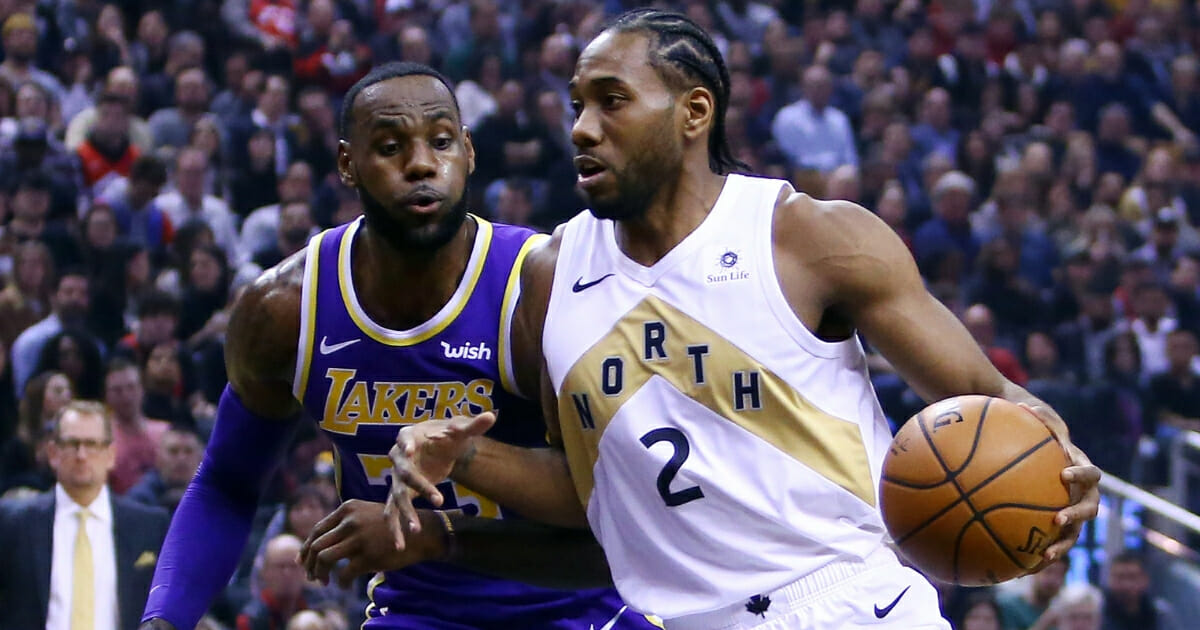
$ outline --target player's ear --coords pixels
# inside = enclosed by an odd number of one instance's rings
[[[337,167],[338,174],[341,181],[344,185],[352,188],[356,186],[354,175],[353,163],[349,151],[349,145],[348,141],[344,139],[340,139],[338,144]]]
[[[706,133],[713,123],[716,112],[715,96],[708,88],[698,86],[691,89],[684,94],[683,108],[684,112],[683,130],[685,137],[695,139]]]
[[[468,174],[472,174],[475,169],[475,151],[470,130],[464,125],[462,128],[463,141],[468,161]]]

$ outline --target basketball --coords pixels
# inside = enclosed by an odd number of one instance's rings
[[[883,464],[880,492],[881,509],[887,530],[903,555],[919,570],[940,581],[969,586],[996,584],[1025,574],[1038,565],[1047,546],[1058,538],[1060,528],[1052,521],[1057,512],[1069,504],[1069,492],[1061,480],[1061,472],[1071,461],[1047,427],[1030,411],[1003,399],[974,395],[951,398],[931,405],[906,422],[893,440]]]

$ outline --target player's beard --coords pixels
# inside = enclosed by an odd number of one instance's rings
[[[451,241],[458,232],[467,215],[468,208],[469,186],[465,185],[459,200],[452,205],[444,215],[433,223],[415,228],[409,228],[391,216],[386,207],[359,184],[357,188],[363,207],[364,222],[369,226],[372,232],[377,234],[395,250],[409,252],[414,251],[435,252]]]
[[[594,197],[583,191],[593,215],[600,219],[625,220],[637,219],[645,215],[655,196],[666,186],[672,185],[677,181],[682,165],[682,149],[677,140],[663,133],[661,129],[668,129],[673,113],[668,111],[662,124],[653,127],[652,143],[643,150],[638,152],[620,169],[609,166],[616,190],[604,196]]]

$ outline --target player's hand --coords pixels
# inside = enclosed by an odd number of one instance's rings
[[[406,426],[399,431],[395,444],[388,453],[392,463],[392,476],[388,500],[383,515],[390,526],[397,551],[405,548],[405,530],[421,532],[421,523],[412,501],[415,496],[423,496],[435,506],[441,506],[444,499],[435,484],[448,478],[458,460],[472,448],[474,438],[482,435],[495,423],[495,413],[486,412],[475,417],[459,416],[446,420],[433,420]]]
[[[1061,528],[1059,538],[1045,549],[1044,560],[1035,571],[1060,558],[1075,544],[1084,523],[1095,518],[1098,512],[1100,498],[1099,483],[1101,472],[1079,448],[1073,444],[1065,433],[1065,424],[1054,410],[1044,405],[1029,406],[1023,403],[1021,405],[1032,412],[1050,428],[1069,456],[1072,463],[1061,472],[1061,481],[1068,487],[1071,504],[1056,514],[1055,521]]]
[[[176,628],[170,623],[160,618],[155,618],[144,622],[138,627],[138,630],[176,630]]]
[[[327,584],[336,566],[336,580],[343,588],[348,587],[357,576],[369,573],[394,570],[439,557],[441,549],[440,536],[407,533],[408,546],[403,550],[397,550],[381,503],[353,499],[345,502],[315,525],[300,549],[300,563],[305,568],[308,579]],[[438,518],[428,511],[420,510],[417,517],[424,520],[429,532],[437,531]],[[344,566],[338,566],[345,560]]]

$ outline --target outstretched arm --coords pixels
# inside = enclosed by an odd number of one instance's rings
[[[776,261],[785,293],[798,316],[814,330],[842,336],[858,328],[904,378],[927,402],[964,394],[982,394],[1000,397],[1029,406],[1058,438],[1074,463],[1063,471],[1062,478],[1071,490],[1072,504],[1055,517],[1064,528],[1062,538],[1046,550],[1046,561],[1062,555],[1074,542],[1084,521],[1094,518],[1097,512],[1099,471],[1070,440],[1066,425],[1051,407],[998,373],[960,321],[926,290],[908,250],[883,222],[859,206],[844,202],[821,202],[795,194],[777,214],[775,223]]]
[[[216,596],[225,588],[246,543],[260,495],[281,461],[298,423],[300,406],[292,395],[291,381],[299,330],[300,272],[303,268],[303,253],[261,276],[239,300],[230,319],[226,349],[226,361],[230,382],[220,400],[214,430],[199,470],[183,496],[165,539],[143,617],[143,628],[193,628]]]

